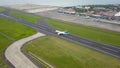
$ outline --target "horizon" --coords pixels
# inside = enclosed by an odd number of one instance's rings
[[[95,0],[91,0],[93,1],[87,0],[76,0],[78,1],[70,0],[64,0],[66,1],[62,0],[58,1],[59,0],[51,0],[53,1],[49,0],[42,0],[36,1],[38,0],[34,1],[36,0],[28,0],[30,1],[24,0],[19,0],[15,1],[11,0],[4,0],[0,2],[1,7],[2,6],[9,5],[24,4],[30,4],[43,5],[57,6],[70,6],[83,5],[100,5],[113,4],[120,4],[120,0],[109,0],[111,1],[107,0],[106,1],[104,0],[99,0],[101,1]]]
[[[56,6],[57,7],[56,5],[52,5],[44,4],[40,4],[28,3],[19,3],[17,4],[12,4],[4,5],[0,5],[0,6],[4,6],[17,5],[28,5],[26,4],[31,5],[37,5],[50,6]],[[85,4],[88,5],[120,5],[120,4]],[[83,6],[85,5],[81,5],[77,4],[79,5],[74,5],[62,6],[58,6],[59,7],[63,7],[76,6]]]

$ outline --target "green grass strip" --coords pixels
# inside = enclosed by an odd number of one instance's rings
[[[0,8],[0,12],[4,11],[5,9],[1,7]]]
[[[36,15],[24,13],[12,10],[8,13],[16,17],[30,22],[35,23],[37,24],[39,19],[42,17]]]
[[[74,34],[88,38],[96,41],[109,44],[117,46],[120,46],[120,32],[111,31],[109,30],[103,29],[92,27],[82,25],[68,22],[59,20],[52,19],[48,19],[46,20],[48,23],[49,24],[56,28],[57,29],[62,30],[66,30],[73,34]]]
[[[24,48],[26,52],[30,52],[38,56],[39,57],[40,57],[47,62],[51,64],[56,68],[120,68],[120,59],[115,58],[111,56],[101,53],[96,51],[74,43],[55,37],[49,36],[45,36],[47,37],[41,37],[37,39],[27,43]]]
[[[9,68],[7,64],[6,64],[2,58],[3,52],[4,49],[11,43],[16,40],[29,36],[37,32],[36,31],[36,30],[27,26],[23,26],[25,25],[19,23],[5,18],[0,16],[0,68]]]

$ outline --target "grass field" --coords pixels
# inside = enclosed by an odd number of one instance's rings
[[[101,42],[113,45],[118,46],[120,46],[120,32],[116,32],[108,30],[97,28],[93,27],[85,26],[79,24],[71,23],[63,21],[51,19],[47,19],[46,21],[51,25],[57,29],[62,30],[66,30],[70,32],[71,33],[82,36],[88,38]]]
[[[33,29],[27,26],[25,26],[16,22],[6,19],[2,17],[0,17],[0,68],[9,68],[5,63],[3,59],[2,58],[3,51],[8,45],[9,44],[16,40],[20,39],[21,38],[29,36],[37,32],[36,31],[36,30]]]
[[[63,21],[52,19],[47,19],[47,22],[54,27],[60,30],[66,30],[70,32],[71,33],[79,35],[84,37],[89,38],[93,40],[97,40],[96,41],[105,43],[117,46],[120,46],[120,32],[116,32],[108,30],[97,28],[93,27],[85,26],[79,24],[71,23]],[[29,14],[25,14],[15,11],[10,11],[10,15],[11,14],[19,18],[21,18],[25,20],[27,20],[33,22],[37,22],[39,18],[38,16],[33,15]]]
[[[62,39],[55,37],[49,36],[45,36],[47,37],[42,37],[32,41],[28,43],[24,46],[24,50],[27,52],[29,52],[33,53],[38,56],[45,60],[47,62],[52,65],[56,68],[120,68],[120,59],[115,58],[111,56],[104,54],[98,52],[85,47],[79,45]]]
[[[5,9],[0,7],[0,12],[4,11]]]
[[[36,15],[24,13],[12,10],[8,13],[18,18],[28,21],[35,23],[38,23],[38,21],[41,17]]]

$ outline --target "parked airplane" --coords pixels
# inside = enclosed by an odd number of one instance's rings
[[[59,35],[68,35],[70,33],[66,31],[61,31],[57,30],[55,32]]]

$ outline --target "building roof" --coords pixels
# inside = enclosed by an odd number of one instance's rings
[[[111,10],[107,11],[98,11],[97,14],[101,15],[105,15],[110,17],[115,16],[116,13],[119,13],[116,11]]]
[[[69,8],[67,9],[63,12],[70,13],[75,13],[75,10],[73,8]]]
[[[120,16],[120,12],[119,12],[114,15],[116,16]]]

